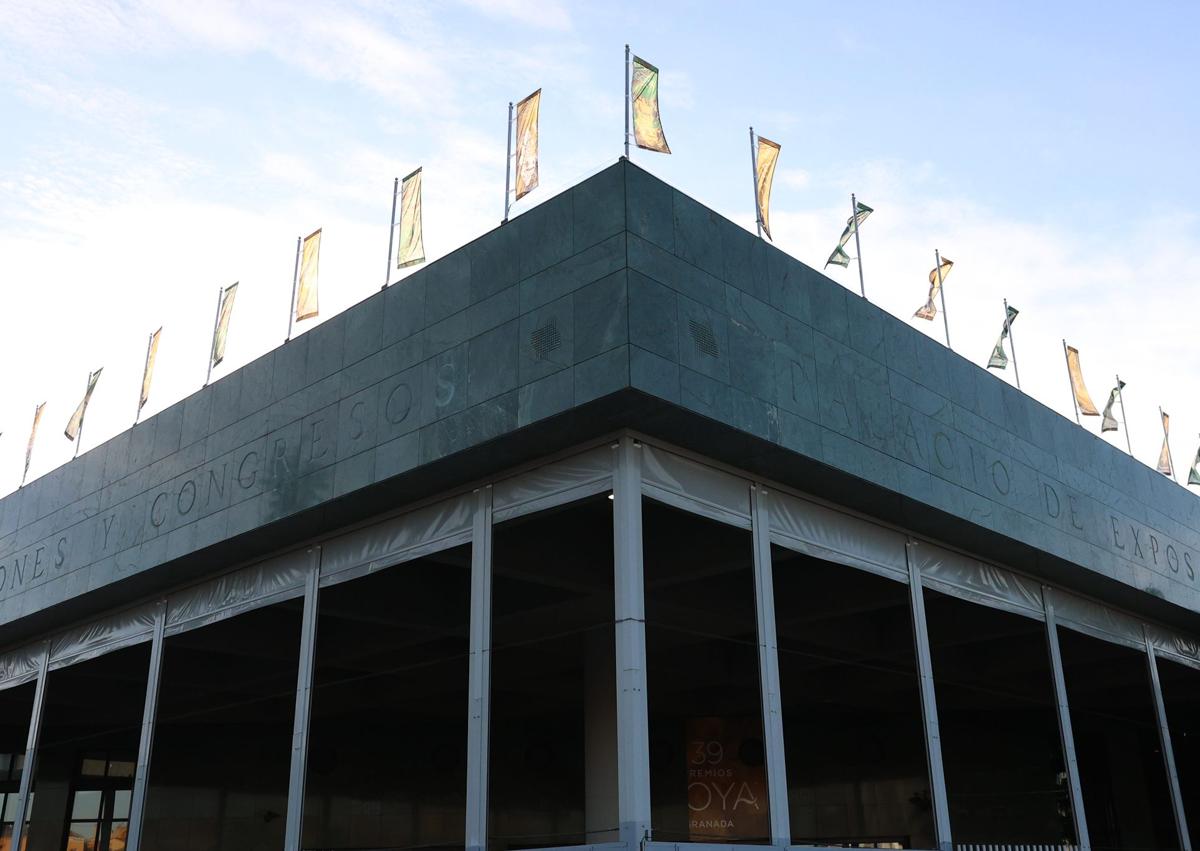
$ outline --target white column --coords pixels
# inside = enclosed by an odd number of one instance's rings
[[[467,851],[483,851],[487,844],[488,810],[488,741],[489,727],[492,551],[492,489],[489,485],[476,491],[476,504],[473,523],[471,575],[468,746],[468,764],[465,842]]]
[[[1163,699],[1155,652],[1147,636],[1146,645],[1148,664],[1165,769],[1167,774],[1181,851],[1193,851],[1177,773],[1169,727]]]
[[[290,764],[288,798],[285,831],[285,851],[299,851],[301,846],[308,746],[311,711],[311,697],[317,628],[321,550],[320,545],[308,549],[309,563],[305,587],[300,642],[292,746]]]
[[[167,600],[161,600],[157,607],[148,670],[143,715],[131,802],[128,833],[126,847],[127,851],[140,851],[148,788],[148,780],[151,763],[164,649]]]
[[[1091,849],[1084,807],[1079,771],[1074,744],[1068,697],[1063,670],[1051,589],[1047,586],[1042,587],[1047,635],[1063,752],[1068,778],[1071,808],[1076,832],[1076,847],[1081,851],[1087,851]]]
[[[9,847],[19,849],[24,847],[23,839],[31,786],[36,769],[36,759],[40,738],[40,732],[44,710],[48,673],[49,641],[44,646],[40,662],[27,738],[24,766],[21,775],[11,843]]]
[[[642,538],[641,448],[632,438],[624,436],[614,448],[614,540],[616,657],[618,742],[618,800],[621,841],[632,850],[650,833],[650,806],[649,746]]]

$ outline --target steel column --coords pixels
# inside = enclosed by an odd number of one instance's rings
[[[29,815],[27,811],[32,782],[36,769],[36,759],[45,704],[50,646],[48,640],[44,645],[38,675],[27,738],[24,764],[21,775],[11,843],[9,847],[17,849],[24,848],[27,841],[24,837],[25,825]]]
[[[1074,744],[1067,691],[1063,671],[1051,590],[1047,585],[1042,588],[1048,645],[1052,667],[1053,679],[1064,758],[1067,771],[1072,812],[1076,833],[1076,847],[1081,851],[1091,851],[1090,838],[1087,827],[1079,771]]]
[[[313,546],[308,550],[309,570],[306,579],[300,640],[292,746],[290,762],[287,810],[284,851],[299,851],[301,845],[311,707],[311,697],[317,628],[321,547]]]
[[[487,845],[488,801],[488,765],[489,737],[492,550],[492,487],[489,485],[476,491],[477,499],[473,523],[471,562],[468,752],[465,846],[468,851],[482,851]]]
[[[167,601],[161,600],[156,611],[147,678],[144,707],[129,818],[129,829],[126,845],[127,851],[140,851],[148,789],[149,770],[151,763],[164,649],[166,614]]]
[[[1165,768],[1167,774],[1181,851],[1193,851],[1174,757],[1168,721],[1162,694],[1156,656],[1152,645],[1147,635],[1146,642],[1147,660],[1155,705],[1157,721]]]

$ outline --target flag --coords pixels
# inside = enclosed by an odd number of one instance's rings
[[[87,388],[84,396],[72,415],[64,431],[65,436],[72,441],[76,440],[82,428],[87,407],[103,368],[99,368],[93,373],[89,373]]]
[[[763,230],[771,239],[769,224],[769,205],[774,173],[781,145],[760,136],[757,139],[756,168],[756,190],[760,217]]]
[[[634,133],[636,143],[639,148],[670,154],[670,150],[663,131],[659,107],[659,69],[634,55],[632,62],[631,92]]]
[[[322,230],[318,229],[303,240],[295,314],[295,321],[301,321],[318,315],[318,285],[319,255]]]
[[[31,461],[32,452],[39,423],[46,403],[44,402],[36,406],[35,413],[26,451],[24,470],[22,481],[23,484],[27,476]]]
[[[1070,346],[1065,346],[1067,366],[1078,412],[1083,415],[1098,416],[1099,412],[1096,408],[1085,385],[1081,371],[1078,349]]]
[[[418,168],[402,181],[401,195],[400,243],[397,258],[397,269],[424,262],[422,211],[422,169]]]
[[[142,409],[148,400],[155,362],[162,328],[161,327],[150,336],[138,405],[138,412]]]
[[[516,104],[516,156],[515,167],[516,179],[514,200],[518,200],[538,186],[538,125],[541,88]]]
[[[1121,391],[1126,383],[1118,380],[1118,384],[1112,390],[1106,405],[1103,411],[1102,419],[1101,432],[1114,431],[1118,430],[1119,424],[1113,413],[1113,409],[1120,396]]]
[[[1169,415],[1160,409],[1164,436],[1163,442],[1157,466],[1157,471],[1169,477],[1174,477],[1173,466],[1171,460],[1169,448]]]
[[[860,202],[856,202],[854,217],[849,218],[836,247],[826,262],[825,267],[831,264],[847,267],[851,258],[844,252],[844,247],[856,232],[858,227],[866,220],[873,211],[873,209]]]
[[[914,313],[914,318],[920,318],[932,321],[937,314],[936,300],[938,296],[943,282],[949,275],[954,265],[953,261],[943,257],[939,259],[941,264],[929,273],[930,286],[927,303]]]
[[[1188,481],[1188,485],[1200,485],[1200,449],[1198,449],[1194,462],[1189,472]]]
[[[1010,306],[1006,310],[1006,318],[1003,324],[1001,333],[988,363],[988,368],[1006,369],[1008,357],[1004,347],[1004,341],[1009,335],[1011,325],[1019,313],[1017,309]]]
[[[222,362],[225,354],[225,347],[233,308],[239,283],[235,283],[223,291],[218,317],[218,321],[214,333],[211,354],[211,363],[214,367]]]

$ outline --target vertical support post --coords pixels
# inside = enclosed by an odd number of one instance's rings
[[[1121,406],[1122,419],[1127,441],[1127,449],[1130,456],[1132,456],[1131,438],[1129,432],[1127,418],[1124,403],[1123,388],[1118,390],[1118,396]],[[1118,374],[1115,376],[1117,388],[1121,388],[1121,381]]]
[[[631,851],[650,836],[651,824],[645,611],[642,537],[641,446],[631,438],[623,436],[614,448],[613,496],[616,654],[618,745],[618,799],[620,840]]]
[[[861,245],[859,231],[859,223],[857,219],[857,206],[856,195],[852,192],[851,222],[853,223],[856,246],[857,263],[858,267],[860,282],[860,291],[861,295],[865,300],[865,285],[861,254]],[[943,303],[943,314],[944,312],[944,301]]]
[[[912,551],[917,544],[911,540],[906,543],[906,560],[908,564],[910,599],[922,708],[926,739],[927,757],[933,802],[936,839],[939,851],[952,851],[953,847],[946,786],[941,752],[940,733],[937,711],[936,696],[920,572]]]
[[[1067,369],[1071,396],[1077,425],[1081,425],[1077,399],[1076,399],[1074,382],[1070,370],[1070,364],[1067,352],[1067,346],[1065,342],[1065,337],[1062,341],[1064,356],[1064,362]]]
[[[781,694],[774,598],[767,491],[760,485],[751,486],[751,511],[760,680],[771,834],[771,844],[784,847],[790,844],[790,823],[782,715]]]
[[[1148,667],[1154,700],[1159,733],[1165,769],[1167,773],[1173,808],[1181,851],[1193,851],[1177,773],[1167,715],[1162,695],[1156,657],[1152,644],[1143,627],[1146,646]]]
[[[946,338],[946,344],[948,348],[952,350],[948,325],[948,316],[945,303],[943,279],[941,271],[940,252],[935,248],[935,269],[938,281],[938,286]]]
[[[28,818],[28,803],[33,780],[36,770],[36,758],[40,740],[40,733],[45,706],[50,646],[48,640],[43,646],[27,738],[24,764],[21,776],[10,847],[16,849],[24,848],[27,840],[24,836],[26,822]]]
[[[166,616],[166,600],[161,600],[157,605],[148,671],[143,715],[131,802],[126,851],[140,851],[144,825],[144,820],[148,789],[149,772],[152,761],[152,753],[163,659]]]
[[[1164,439],[1164,443],[1167,453],[1168,463],[1171,469],[1171,476],[1174,481],[1178,482],[1178,478],[1176,474],[1169,444],[1169,434],[1167,425],[1163,418],[1163,412],[1161,406],[1159,406],[1160,419],[1160,423],[1163,429]]]
[[[509,218],[510,204],[510,189],[512,166],[513,105],[513,102],[509,102],[508,107],[507,136],[506,134],[506,166],[504,212],[502,224],[507,222]]]
[[[388,255],[385,276],[385,281],[381,289],[385,289],[389,286],[391,277],[391,265],[396,223],[396,209],[399,190],[399,179],[397,176],[394,181],[393,199],[391,209],[391,221],[389,233]]]
[[[212,334],[210,341],[210,347],[208,355],[208,364],[207,369],[206,378],[203,387],[210,383],[214,357],[216,337],[220,317],[222,300],[226,289],[222,286],[219,290]]]
[[[631,57],[630,46],[625,44],[624,75],[625,84],[624,88],[625,120],[624,151],[625,158],[629,160],[630,154],[631,88]]]
[[[308,550],[309,570],[306,580],[301,630],[292,746],[290,764],[288,797],[285,830],[285,851],[300,851],[302,834],[307,758],[311,710],[311,698],[317,626],[321,546],[313,546]]]
[[[758,188],[757,183],[758,179],[757,164],[757,150],[755,142],[755,136],[752,125],[749,129],[752,163],[752,188],[754,192],[754,201],[756,217],[756,229],[758,237],[762,238],[762,212],[759,203]]]
[[[1081,851],[1091,851],[1090,839],[1087,826],[1080,777],[1073,736],[1068,697],[1063,670],[1051,589],[1044,585],[1042,590],[1048,643],[1063,753],[1068,777],[1070,800],[1076,835],[1076,847]]]
[[[302,238],[298,236],[297,241],[291,297],[289,304],[288,331],[285,343],[289,341],[293,328],[296,309],[296,302],[298,283],[299,266],[300,262],[302,246]]]
[[[1018,389],[1022,388],[1021,387],[1015,342],[1015,338],[1010,320],[1008,316],[1008,305],[1006,297],[1003,301],[1004,305],[1004,322],[1008,332],[1009,341],[1012,352],[1014,371]]]
[[[492,485],[477,490],[472,535],[470,625],[468,761],[465,844],[467,851],[483,851],[487,845],[489,758],[491,603],[492,569]]]

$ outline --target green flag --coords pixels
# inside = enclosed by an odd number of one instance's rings
[[[1125,385],[1125,381],[1119,381],[1117,385],[1112,390],[1103,412],[1101,432],[1118,431],[1119,424],[1113,413],[1114,406],[1119,400],[1121,391]]]
[[[826,267],[831,264],[847,267],[850,259],[844,250],[844,246],[854,235],[858,228],[869,216],[874,210],[860,202],[856,202],[854,217],[849,218],[836,247],[824,266]]]
[[[1200,485],[1200,449],[1198,449],[1194,462],[1189,472],[1188,483],[1190,485]]]
[[[1008,357],[1004,347],[1004,341],[1009,335],[1011,325],[1019,313],[1018,309],[1008,306],[1006,313],[1006,318],[1003,324],[1001,333],[988,363],[988,368],[1006,369],[1008,362]]]

